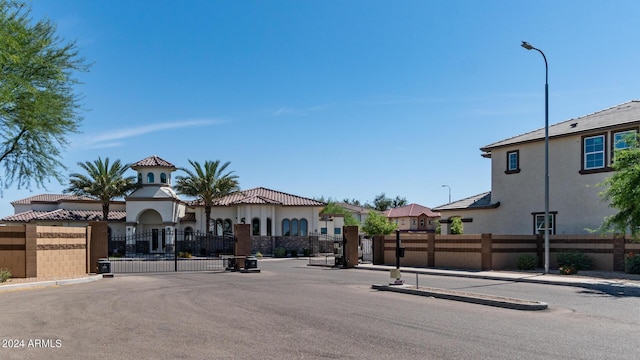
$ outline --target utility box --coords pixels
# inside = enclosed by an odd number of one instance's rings
[[[107,259],[99,259],[97,263],[97,273],[100,274],[110,274],[111,272],[111,264],[109,260]]]

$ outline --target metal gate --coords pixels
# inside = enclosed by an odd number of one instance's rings
[[[182,271],[216,271],[226,270],[228,258],[233,258],[235,239],[232,235],[218,236],[187,231],[175,231],[164,229],[152,229],[151,231],[123,237],[109,237],[109,258],[112,273],[136,273]]]

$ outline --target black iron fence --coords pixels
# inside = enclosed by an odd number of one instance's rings
[[[122,237],[110,237],[109,242],[109,259],[111,263],[111,271],[115,273],[147,272],[186,271],[197,271],[224,270],[228,263],[227,258],[233,257],[235,238],[231,236],[218,236],[180,231],[173,231],[165,229],[154,229],[150,231]]]

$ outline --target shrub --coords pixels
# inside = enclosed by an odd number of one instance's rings
[[[518,259],[517,268],[520,270],[532,270],[536,268],[537,264],[537,257],[532,255],[523,255]]]
[[[255,256],[257,257],[255,258],[262,259],[263,257],[263,256],[261,252],[257,252]]]
[[[640,255],[636,255],[635,256],[633,252],[631,252],[625,256],[625,272],[631,274],[640,274]]]
[[[310,251],[309,249],[305,249],[303,250],[303,254],[305,257],[309,257],[310,255]]]
[[[582,270],[586,270],[590,269],[592,261],[591,258],[580,252],[568,252],[564,253],[559,253],[556,258],[559,268],[575,267],[576,271]]]
[[[297,257],[298,255],[298,254],[297,250],[293,249],[292,251],[291,249],[290,255],[291,253],[291,257]]]
[[[178,257],[181,258],[191,258],[192,256],[192,254],[188,252],[179,252]]]
[[[281,247],[278,247],[274,249],[274,256],[278,258],[283,257],[285,257],[286,253],[286,251],[285,249]]]
[[[11,278],[11,273],[8,269],[4,268],[2,269],[0,269],[0,283],[5,282],[10,278]]]
[[[560,267],[559,268],[559,273],[563,275],[569,275],[576,274],[578,271],[577,267],[574,265],[565,265]]]

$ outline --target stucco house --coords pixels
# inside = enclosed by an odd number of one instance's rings
[[[171,239],[164,239],[164,233],[187,234],[206,233],[204,205],[198,200],[183,200],[174,192],[172,185],[172,174],[177,170],[176,166],[165,160],[156,156],[151,156],[132,164],[131,169],[137,172],[141,186],[122,201],[113,201],[110,206],[108,224],[110,237],[132,236],[143,233],[148,234],[156,241],[149,241],[149,252],[165,252],[165,246],[171,245]],[[320,212],[326,204],[316,200],[265,188],[259,187],[233,193],[218,200],[212,208],[211,217],[211,231],[218,236],[233,234],[234,224],[250,223],[252,237],[304,237],[321,231]],[[73,195],[51,194],[42,194],[12,202],[14,214],[0,219],[0,223],[13,224],[36,223],[40,225],[75,226],[86,226],[89,221],[102,220],[101,203],[95,199]],[[162,242],[157,240],[159,236],[163,237]]]
[[[416,204],[410,204],[406,206],[390,209],[385,211],[384,214],[389,220],[397,225],[397,229],[403,232],[435,232],[440,215],[441,214],[427,207]]]
[[[634,100],[584,116],[568,120],[549,126],[549,193],[550,233],[574,235],[586,234],[600,226],[605,216],[615,212],[599,195],[603,188],[596,186],[611,175],[614,151],[628,146],[622,140],[626,134],[637,132],[640,126],[640,101]],[[522,234],[535,234],[544,232],[544,127],[530,132],[492,143],[481,148],[482,156],[491,160],[491,191],[433,208],[442,214],[442,234],[449,234],[450,218],[462,217],[465,233]]]

